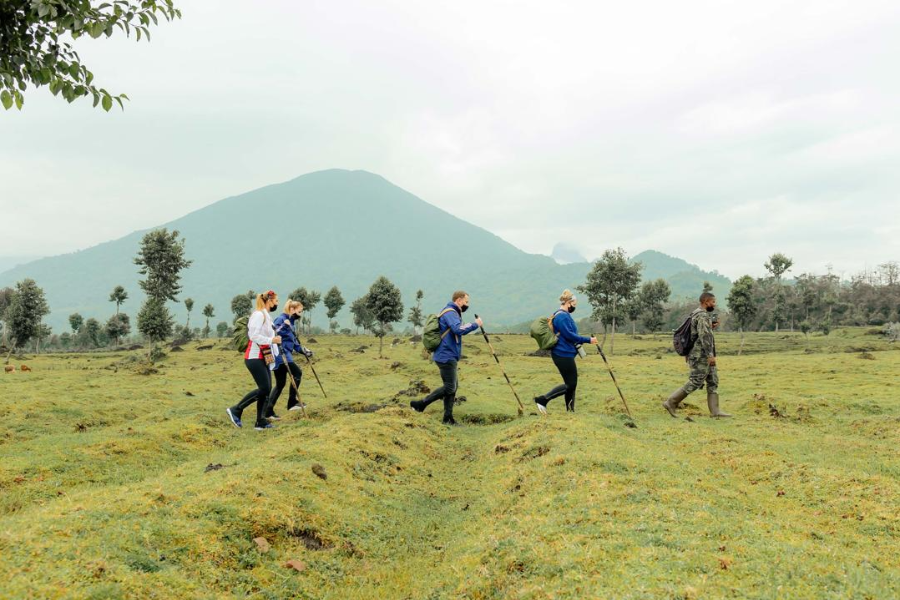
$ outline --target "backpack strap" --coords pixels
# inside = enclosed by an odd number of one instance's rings
[[[439,327],[440,325],[440,319],[446,314],[450,312],[455,312],[454,309],[450,308],[446,308],[438,315]],[[449,332],[450,332],[450,328],[448,327],[441,335],[441,336],[442,341]]]
[[[551,316],[548,320],[549,327],[552,333],[556,334],[553,323],[554,320],[557,315],[564,312],[560,309],[559,309],[552,315]]]

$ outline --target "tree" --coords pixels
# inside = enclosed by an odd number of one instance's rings
[[[184,258],[185,242],[183,238],[179,240],[179,233],[176,229],[170,233],[164,228],[149,232],[143,237],[139,251],[134,263],[140,267],[139,273],[147,277],[139,282],[147,297],[138,315],[138,330],[151,341],[150,356],[152,361],[156,353],[155,344],[164,340],[172,332],[172,318],[165,304],[168,300],[177,301],[177,295],[181,290],[180,280],[182,271],[190,266],[193,262]]]
[[[632,338],[636,338],[636,323],[640,316],[643,310],[641,299],[638,294],[636,294],[624,304],[624,312],[632,326]]]
[[[112,36],[117,29],[130,37],[133,31],[138,41],[143,37],[150,41],[150,25],[157,25],[159,15],[169,22],[182,16],[180,10],[175,8],[172,0],[119,0],[97,4],[88,0],[69,1],[55,0],[31,0],[14,2],[0,2],[0,102],[7,111],[14,105],[20,110],[24,102],[24,92],[28,85],[36,87],[48,86],[53,95],[61,95],[70,103],[81,97],[92,97],[94,106],[101,105],[106,112],[111,109],[114,101],[124,108],[123,100],[129,99],[125,94],[113,95],[94,84],[94,75],[83,63],[67,37],[76,40],[85,35],[95,38]]]
[[[106,334],[109,338],[114,338],[117,347],[120,338],[129,335],[131,331],[130,319],[128,315],[124,313],[118,313],[110,318],[105,326]]]
[[[705,293],[710,293],[714,290],[712,284],[708,281],[704,281],[702,291]]]
[[[327,316],[330,322],[330,327],[333,333],[335,332],[338,326],[335,320],[337,315],[346,303],[338,287],[334,285],[327,293],[324,299],[324,303],[327,309]]]
[[[740,333],[740,341],[739,356],[742,352],[744,341],[744,330],[749,326],[756,314],[757,310],[757,305],[755,301],[755,281],[751,276],[745,275],[735,281],[727,298],[727,303],[730,311],[738,326]]]
[[[764,263],[764,267],[768,270],[780,285],[783,274],[790,270],[793,265],[793,260],[782,253],[775,253]]]
[[[121,305],[124,301],[128,299],[128,295],[126,291],[123,286],[119,285],[114,288],[109,297],[109,301],[116,303],[116,314],[118,314]]]
[[[228,323],[224,321],[220,321],[216,327],[217,335],[220,339],[224,336],[229,327]]]
[[[234,297],[231,301],[231,310],[234,315],[234,321],[241,317],[249,315],[254,306],[254,299],[257,294],[251,290],[244,294],[240,294]]]
[[[190,327],[190,317],[194,304],[194,300],[191,298],[185,298],[184,302],[188,315],[185,327],[189,329]]]
[[[52,337],[52,328],[48,325],[40,323],[37,328],[35,336],[35,352],[40,353],[41,343],[44,340],[50,340]]]
[[[50,312],[42,289],[31,279],[24,279],[16,284],[15,290],[5,311],[5,320],[10,342],[10,347],[6,360],[7,365],[13,351],[18,347],[25,347],[30,340],[38,334],[42,318]]]
[[[95,318],[90,318],[85,321],[83,328],[86,337],[94,348],[100,346],[101,325]]]
[[[809,347],[809,334],[812,329],[812,324],[807,320],[805,320],[800,323],[801,332],[805,335],[807,343],[807,347]]]
[[[69,316],[68,320],[71,328],[74,334],[78,334],[83,326],[84,320],[82,316],[78,313],[74,313]]]
[[[879,267],[881,276],[884,284],[890,287],[900,284],[900,264],[896,261],[890,261],[879,265]]]
[[[664,306],[668,302],[671,295],[671,289],[669,285],[665,280],[660,278],[654,281],[644,283],[639,293],[640,304],[643,311],[641,316],[645,327],[651,332],[656,332],[661,328],[664,320]]]
[[[389,324],[400,321],[403,317],[403,305],[400,290],[385,277],[381,275],[372,285],[366,297],[366,306],[373,318],[380,325],[376,333],[380,341],[379,358],[382,354],[384,337],[389,329]]]
[[[3,336],[2,340],[6,342],[7,332],[7,328],[2,325],[7,321],[6,316],[7,310],[15,292],[12,288],[7,287],[0,290],[0,331],[2,331]]]
[[[170,233],[167,229],[163,228],[149,232],[143,237],[138,254],[133,262],[140,267],[139,274],[147,276],[144,280],[139,281],[139,285],[149,298],[164,301],[177,301],[177,296],[181,290],[180,280],[182,271],[190,266],[193,262],[184,258],[185,246],[185,239],[178,239],[179,233],[176,229]]]
[[[153,344],[163,341],[172,334],[174,321],[166,306],[165,301],[155,298],[148,298],[142,306],[137,319],[138,325],[138,331]]]
[[[414,334],[418,334],[417,328],[423,326],[424,324],[423,316],[421,306],[422,299],[424,298],[424,293],[421,289],[416,292],[415,300],[416,298],[416,305],[411,308],[407,320],[413,325]]]
[[[614,250],[606,250],[588,274],[584,285],[578,287],[579,291],[586,294],[593,309],[593,316],[604,324],[604,330],[608,322],[612,324],[612,339],[610,349],[610,354],[614,353],[614,340],[618,311],[622,303],[628,301],[633,295],[639,284],[642,267],[641,263],[630,264],[625,252],[621,247]]]
[[[374,317],[367,305],[368,301],[368,296],[363,296],[351,303],[350,313],[354,316],[353,321],[356,328],[356,333],[359,334],[359,328],[362,327],[364,331],[369,331],[373,328],[375,321]]]
[[[208,339],[210,332],[209,320],[215,316],[215,310],[212,304],[207,304],[203,309],[202,314],[206,319],[205,326],[203,332],[203,337]],[[227,323],[226,326],[227,329]]]

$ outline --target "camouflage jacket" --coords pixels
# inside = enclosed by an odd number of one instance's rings
[[[694,310],[691,314],[691,336],[696,341],[688,356],[690,358],[701,358],[716,357],[716,352],[714,334],[713,332],[711,314],[701,307]]]

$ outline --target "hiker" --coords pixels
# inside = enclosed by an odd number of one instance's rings
[[[678,417],[675,412],[679,405],[689,394],[706,385],[707,391],[707,404],[712,417],[728,417],[732,416],[719,410],[718,379],[715,342],[713,330],[718,327],[718,322],[710,317],[716,306],[716,296],[709,292],[703,292],[699,298],[700,306],[690,313],[690,334],[693,345],[685,358],[690,368],[689,381],[675,392],[662,404],[672,417]]]
[[[462,336],[475,332],[484,325],[482,319],[476,318],[475,322],[462,324],[462,314],[468,310],[470,299],[465,291],[457,291],[452,295],[452,299],[438,316],[441,335],[441,341],[433,355],[433,361],[438,365],[443,385],[435,390],[424,399],[411,401],[410,406],[418,412],[424,412],[427,406],[443,397],[444,411],[442,423],[449,425],[457,425],[452,415],[458,384],[458,362],[462,355]]]
[[[284,312],[276,318],[273,325],[276,333],[282,334],[281,351],[275,360],[274,367],[275,385],[269,397],[266,417],[270,420],[278,420],[279,418],[274,411],[275,405],[287,381],[288,369],[299,389],[302,377],[302,371],[293,359],[292,352],[298,352],[310,358],[313,356],[313,352],[301,345],[294,332],[293,325],[299,319],[304,307],[301,302],[294,300],[289,300],[285,306]],[[298,391],[291,385],[289,391],[287,411],[300,410],[302,406],[298,398]]]
[[[281,336],[275,334],[272,318],[269,313],[278,309],[278,295],[270,290],[257,295],[255,309],[248,320],[248,341],[244,357],[244,364],[250,372],[256,385],[255,389],[244,396],[238,404],[226,410],[229,418],[236,427],[242,427],[241,415],[245,408],[256,402],[257,414],[254,428],[258,431],[274,427],[265,418],[271,387],[271,379],[269,365],[274,362],[277,351],[276,345],[282,342]]]
[[[548,401],[565,394],[566,411],[575,412],[575,396],[578,380],[578,375],[575,357],[579,352],[580,345],[587,343],[597,345],[596,337],[586,337],[578,334],[576,324],[571,314],[575,312],[577,305],[577,299],[570,290],[566,289],[559,298],[561,306],[554,314],[551,321],[553,330],[557,335],[557,342],[550,351],[552,359],[563,379],[564,383],[555,387],[548,393],[534,398],[535,405],[542,414],[546,414]]]

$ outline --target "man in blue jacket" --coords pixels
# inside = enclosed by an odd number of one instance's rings
[[[423,412],[427,406],[443,397],[444,407],[443,423],[449,425],[457,425],[452,415],[458,384],[458,362],[462,355],[462,336],[475,332],[484,324],[480,318],[476,318],[475,322],[462,324],[462,314],[469,309],[469,295],[463,291],[455,291],[450,301],[439,315],[439,323],[442,341],[432,356],[439,369],[443,385],[431,393],[423,401],[410,401],[410,406],[418,412]]]

